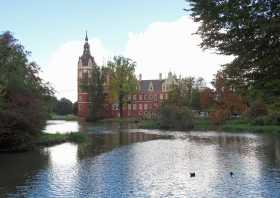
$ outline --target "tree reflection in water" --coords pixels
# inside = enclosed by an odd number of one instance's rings
[[[34,150],[36,151],[22,153],[4,154],[0,154],[0,197],[5,197],[5,194],[12,192],[16,190],[16,186],[20,186],[24,184],[32,175],[37,174],[37,172],[47,167],[48,166],[49,156],[47,153],[42,152],[42,150]]]
[[[12,155],[0,154],[0,198],[8,192],[16,197],[96,197],[152,197],[183,197],[187,196],[202,197],[206,195],[210,197],[274,197],[279,194],[280,184],[280,136],[266,135],[211,132],[192,132],[188,133],[176,132],[168,132],[134,129],[128,129],[128,126],[111,126],[106,128],[102,126],[95,127],[89,126],[82,129],[90,135],[90,142],[79,145],[67,143],[32,152]],[[196,177],[190,180],[189,172],[196,172]],[[233,177],[229,177],[231,172],[235,173]]]
[[[162,139],[168,139],[173,137],[169,135],[149,134],[138,132],[126,132],[121,129],[122,130],[117,130],[119,131],[115,133],[95,134],[90,135],[90,139],[89,143],[85,144],[82,144],[78,146],[78,153],[79,159],[82,159],[86,157],[90,157],[95,156],[101,153],[107,152],[114,149],[115,148],[126,145],[134,143],[147,141],[151,140]]]

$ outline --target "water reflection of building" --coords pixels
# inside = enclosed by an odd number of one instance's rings
[[[138,133],[124,132],[117,132],[119,133],[101,134],[92,134],[90,144],[84,145],[79,145],[78,150],[79,157],[83,158],[84,157],[97,155],[101,153],[106,152],[118,147],[131,144],[133,143],[142,142],[150,140],[161,139],[162,137],[161,135],[155,134]]]

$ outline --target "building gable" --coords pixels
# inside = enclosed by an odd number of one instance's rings
[[[148,91],[150,91],[150,92],[154,91],[154,87],[152,81],[149,83]]]
[[[159,92],[161,91],[162,82],[164,81],[161,80],[143,80],[139,81],[139,91],[142,92],[156,91]]]

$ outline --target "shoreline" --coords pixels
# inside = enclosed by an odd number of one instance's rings
[[[88,139],[88,138],[87,134],[79,132],[72,132],[70,133],[63,133],[65,134],[57,133],[53,134],[49,133],[42,133],[40,134],[38,139],[35,143],[36,146],[43,147],[53,146],[58,144],[67,143],[65,142],[77,143],[77,144],[86,142]]]
[[[245,132],[258,133],[271,133],[280,134],[280,125],[256,125],[252,124],[248,121],[243,120],[239,119],[235,119],[229,120],[222,124],[216,126],[210,123],[210,120],[205,118],[197,118],[195,119],[194,120],[194,127],[191,129],[185,131],[214,131],[212,130],[227,132],[232,132],[241,133]],[[107,122],[124,123],[127,123],[136,124],[137,127],[143,129],[161,129],[158,122],[154,120],[141,120],[133,118],[125,119],[127,118],[119,119],[121,118],[117,118],[115,119],[106,119],[98,121],[92,123],[99,124],[103,124]],[[176,129],[167,129],[171,131]]]
[[[206,131],[204,132],[210,131],[217,130],[215,131],[230,132],[241,133],[245,132],[254,133],[271,133],[280,134],[280,126],[278,125],[254,125],[249,122],[244,121],[240,120],[230,120],[226,122],[223,124],[215,126],[216,125],[212,125],[208,119],[195,119],[194,122],[194,127],[191,129],[186,131]],[[156,121],[150,120],[139,121],[139,127],[145,129],[160,129],[159,125]],[[175,130],[173,129],[167,129],[170,130]]]

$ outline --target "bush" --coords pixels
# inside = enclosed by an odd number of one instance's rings
[[[252,104],[251,105],[247,113],[247,114],[250,119],[254,119],[258,117],[265,116],[268,114],[267,108],[265,104],[264,103],[260,101],[257,101]]]
[[[225,109],[219,108],[221,109],[219,109],[215,111],[210,113],[209,116],[211,123],[215,125],[219,125],[223,123],[227,120],[229,119],[230,115],[229,111],[228,111]]]
[[[191,111],[187,107],[183,106],[181,107],[169,104],[167,105],[162,105],[160,109],[159,124],[160,128],[165,129],[185,130],[189,130],[193,128],[193,119]]]
[[[267,124],[267,118],[264,116],[257,116],[259,117],[254,117],[256,118],[252,119],[251,123],[254,125],[261,125],[262,126]]]
[[[87,135],[84,133],[80,133],[80,132],[78,133],[71,133],[67,134],[67,139],[72,142],[79,143],[85,142],[87,139]]]
[[[280,125],[280,113],[278,112],[272,112],[267,115],[265,116],[259,116],[252,119],[252,124],[257,125]]]
[[[32,134],[33,128],[32,130],[32,126],[28,120],[25,116],[17,112],[5,111],[1,111],[0,114],[0,151],[21,151],[29,149],[33,146],[35,136]]]
[[[0,150],[7,151],[18,151],[27,150],[33,147],[35,140],[45,124],[45,120],[47,115],[40,100],[34,96],[28,95],[23,96],[22,94],[11,94],[10,97],[9,102],[7,105],[7,109],[0,111]]]
[[[269,115],[267,116],[267,120],[269,124],[274,125],[280,125],[280,112],[273,112],[269,113]]]

